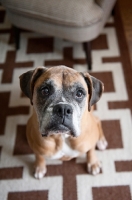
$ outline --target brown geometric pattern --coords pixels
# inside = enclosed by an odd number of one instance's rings
[[[21,114],[28,114],[29,112],[29,107],[27,106],[19,106],[11,107],[9,106],[10,92],[0,92],[0,96],[1,102],[0,104],[1,116],[0,131],[1,129],[0,134],[0,135],[4,134],[5,124],[6,126],[6,120],[7,116],[9,116]]]
[[[49,200],[47,199],[48,193],[47,191],[32,191],[30,192],[10,192],[8,195],[8,200],[20,199],[25,200],[37,200],[35,199],[44,200]]]
[[[126,172],[124,171],[128,172],[126,171],[132,171],[132,160],[130,161],[115,161],[115,165],[117,173],[118,172]]]
[[[17,127],[16,134],[16,138],[14,147],[14,151],[13,154],[16,155],[32,154],[33,153],[31,149],[28,144],[26,137],[26,125],[18,125]]]
[[[3,180],[8,179],[6,180],[13,179],[17,179],[22,178],[23,167],[11,167],[9,168],[1,168],[0,171],[0,180]]]
[[[101,199],[110,200],[122,200],[120,199],[125,200],[131,200],[130,190],[129,186],[118,186],[114,187],[106,187],[96,188],[92,188],[93,196],[94,196],[94,200],[103,200]]]
[[[108,145],[107,149],[111,149],[118,148],[116,149],[121,148],[123,148],[122,136],[121,133],[120,120],[103,120],[102,122],[102,126],[105,133],[105,138],[106,136],[107,141],[109,141],[109,145]]]
[[[32,38],[28,40],[27,53],[44,53],[53,52],[53,38]]]
[[[101,99],[96,106],[94,113],[101,119],[104,132],[109,145],[106,151],[101,152],[97,150],[97,155],[102,164],[102,170],[100,174],[96,176],[92,176],[87,173],[85,155],[79,158],[64,162],[56,160],[47,160],[47,175],[41,180],[36,180],[33,176],[34,165],[35,157],[27,142],[26,135],[26,123],[32,111],[29,100],[24,96],[20,90],[19,83],[19,76],[23,73],[36,67],[44,65],[48,67],[56,65],[66,65],[79,71],[87,71],[85,55],[81,44],[74,43],[60,39],[46,36],[24,30],[21,30],[20,39],[20,49],[16,52],[13,37],[13,29],[4,9],[1,5],[0,8],[0,200],[12,200],[16,199],[23,200],[43,200],[128,200],[132,199],[132,67],[130,61],[126,40],[118,6],[116,4],[115,16],[110,19],[102,31],[99,37],[92,42],[92,50],[93,70],[90,74],[103,81],[105,89]]]
[[[22,68],[27,67],[25,68],[30,67],[32,67],[33,63],[34,62],[21,62],[19,63],[15,62],[16,56],[16,52],[12,51],[8,51],[7,53],[6,60],[4,64],[0,64],[0,69],[3,69],[2,83],[9,83],[13,80],[12,79],[13,74],[12,74],[15,68]]]

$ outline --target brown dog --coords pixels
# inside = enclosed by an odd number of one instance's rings
[[[64,66],[59,66],[55,67],[47,68],[43,67],[39,67],[34,70],[26,72],[20,76],[20,85],[23,92],[26,96],[30,98],[31,103],[33,106],[33,114],[29,120],[27,126],[27,138],[30,146],[36,155],[36,159],[35,178],[41,178],[45,175],[46,171],[46,165],[45,160],[47,157],[55,159],[68,160],[76,157],[84,153],[87,153],[87,164],[88,172],[94,175],[98,174],[101,168],[98,160],[95,154],[95,148],[96,146],[101,150],[105,149],[107,145],[107,142],[103,134],[100,121],[94,117],[91,110],[91,106],[95,104],[99,99],[103,91],[104,86],[103,86],[102,82],[86,73],[80,73],[74,70]]]

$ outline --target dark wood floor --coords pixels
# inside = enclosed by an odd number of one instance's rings
[[[131,59],[131,64],[132,62],[132,0],[117,0],[119,4],[121,13],[121,15],[123,23],[126,36],[127,40],[128,48],[129,46],[129,51]]]

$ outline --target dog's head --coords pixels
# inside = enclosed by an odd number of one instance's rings
[[[25,73],[20,76],[20,86],[23,92],[30,100],[35,110],[38,119],[40,132],[43,136],[47,136],[59,133],[59,134],[66,133],[72,136],[76,137],[80,135],[81,130],[81,122],[83,114],[87,109],[87,112],[90,111],[92,105],[94,105],[99,99],[103,91],[103,86],[102,82],[86,73],[80,73],[70,68],[63,66],[59,66],[55,67],[47,68],[43,67],[39,67],[34,70],[29,71]]]

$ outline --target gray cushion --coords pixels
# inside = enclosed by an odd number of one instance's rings
[[[51,22],[51,23],[67,25],[67,26],[82,27],[90,25],[99,21],[102,19],[103,11],[93,0],[42,0],[3,0],[2,3],[5,7],[11,11],[19,13],[19,14],[30,18],[39,19],[43,21]]]

